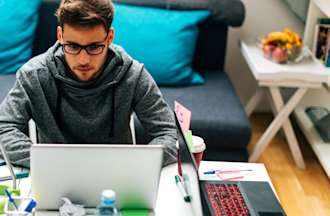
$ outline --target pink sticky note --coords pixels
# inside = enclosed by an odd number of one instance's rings
[[[191,111],[178,102],[176,100],[174,105],[175,107],[175,112],[177,116],[179,122],[183,132],[184,132],[188,131],[190,127],[191,115]]]

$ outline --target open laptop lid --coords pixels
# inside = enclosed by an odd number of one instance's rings
[[[272,215],[276,216],[285,215],[285,213],[277,199],[274,194],[268,182],[259,182],[249,181],[245,182],[235,181],[235,183],[240,184],[244,184],[243,186],[246,196],[249,196],[248,202],[250,202],[249,206],[250,206],[251,215]],[[202,203],[202,208],[203,214],[196,213],[196,215],[212,215],[208,207],[209,203],[207,200],[205,191],[202,190],[202,186],[205,181],[199,181],[198,169],[194,157],[190,151],[185,138],[182,130],[176,116],[176,120],[178,131],[178,137],[180,149],[180,153],[182,164],[182,171],[183,175],[187,175],[194,183],[196,180],[199,187],[199,194],[195,193],[191,195],[193,200],[195,196],[200,196]],[[200,209],[195,209],[195,212],[200,212]],[[228,181],[221,181],[224,182],[230,182]]]
[[[163,156],[163,146],[159,145],[109,145],[49,144],[36,144],[31,146],[31,172],[32,194],[36,199],[38,204],[37,209],[56,210],[62,204],[61,197],[67,197],[74,203],[81,204],[87,207],[96,207],[100,201],[101,192],[105,189],[111,189],[115,191],[117,195],[117,199],[119,208],[133,208],[154,209],[156,201]]]
[[[181,127],[176,114],[174,111],[176,122],[178,135],[179,151],[180,156],[179,156],[181,161],[182,173],[184,179],[187,180],[187,185],[189,193],[191,197],[192,207],[195,214],[196,215],[206,215],[203,212],[204,206],[202,209],[202,203],[204,203],[203,198],[201,195],[201,188],[199,182],[198,168],[194,157],[190,151],[185,138]],[[191,189],[193,184],[198,186],[198,190],[193,191]]]

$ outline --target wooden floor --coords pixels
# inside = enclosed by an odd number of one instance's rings
[[[306,170],[301,170],[296,168],[286,141],[284,136],[278,135],[273,139],[258,161],[265,164],[282,205],[288,216],[330,216],[330,181],[326,174],[323,170],[319,162],[301,133],[296,130],[297,138],[302,150],[306,165]],[[248,149],[251,150],[269,124],[272,119],[272,115],[268,114],[262,114],[258,113],[251,116],[250,120],[252,123],[253,133],[251,142]]]

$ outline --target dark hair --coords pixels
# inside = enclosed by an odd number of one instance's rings
[[[62,0],[60,5],[55,14],[58,20],[60,26],[63,28],[65,23],[75,26],[83,26],[92,27],[101,24],[105,27],[106,31],[111,27],[112,22],[114,15],[114,8],[111,0]]]

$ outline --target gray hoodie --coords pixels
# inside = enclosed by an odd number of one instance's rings
[[[143,65],[134,60],[119,46],[113,45],[109,47],[109,54],[102,72],[95,78],[89,81],[79,81],[74,78],[67,68],[63,51],[60,45],[57,43],[45,53],[33,58],[18,70],[16,83],[0,106],[0,144],[4,146],[11,161],[16,165],[29,166],[29,152],[31,141],[27,135],[27,122],[32,118],[37,125],[38,143],[61,143],[82,144],[86,143],[105,144],[113,143],[118,144],[132,143],[131,133],[129,127],[130,115],[134,111],[144,127],[152,138],[150,144],[161,144],[166,146],[164,164],[174,162],[176,153],[175,149],[176,131],[174,116],[171,110],[164,100],[157,86],[151,76],[146,70]]]

